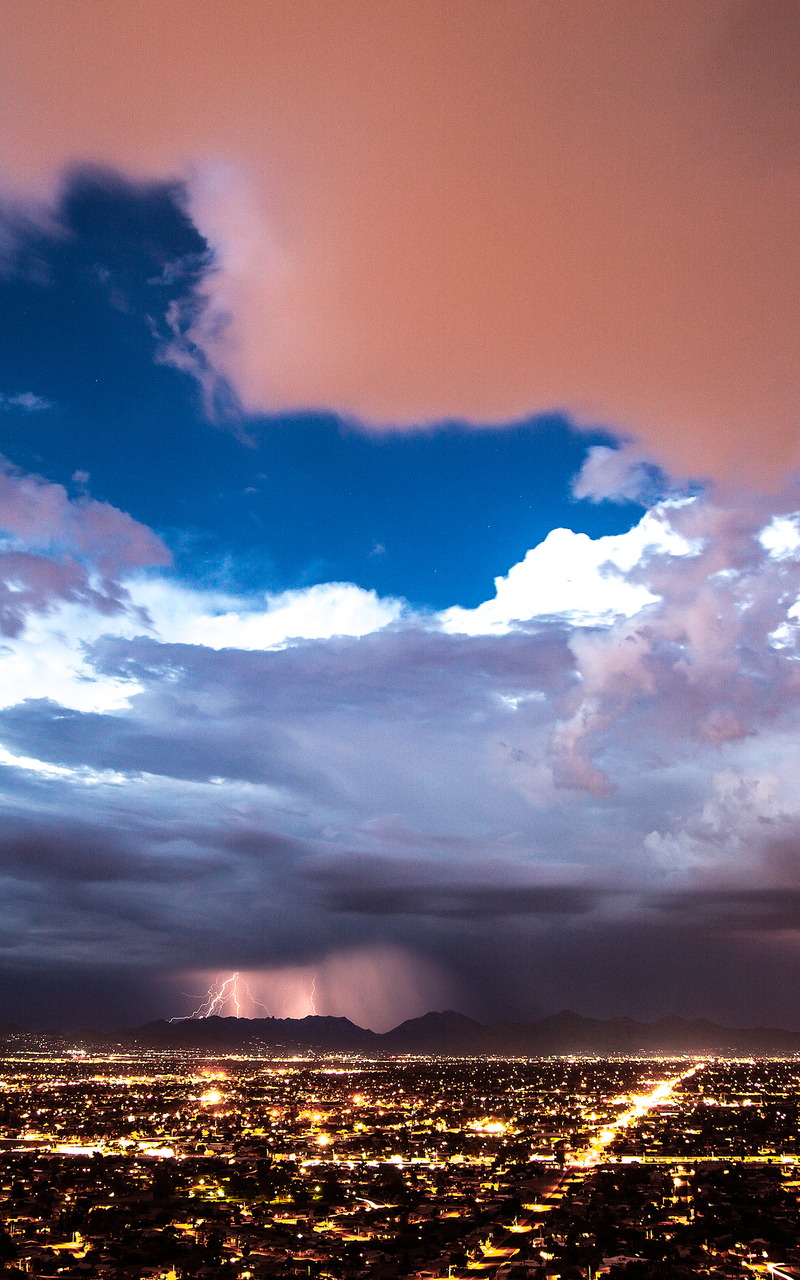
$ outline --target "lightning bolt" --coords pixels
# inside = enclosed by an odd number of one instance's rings
[[[264,1011],[265,1015],[269,1017],[270,1015],[269,1009],[263,1003],[259,1001],[253,996],[249,986],[245,981],[243,984],[247,995],[253,1005],[260,1007]]]
[[[174,1017],[168,1020],[174,1022],[195,1019],[202,1019],[219,1015],[227,1003],[231,1001],[235,1009],[235,1015],[238,1019],[241,1015],[238,991],[239,973],[235,972],[229,977],[223,980],[218,976],[214,983],[209,987],[205,997],[195,1010],[187,1015]]]
[[[312,1015],[316,1016],[317,1013],[315,1005],[315,994],[316,988],[317,972],[315,971],[313,976],[310,994],[309,997],[310,1010]]]

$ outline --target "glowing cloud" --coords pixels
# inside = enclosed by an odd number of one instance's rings
[[[454,418],[499,422],[556,406],[636,432],[680,474],[731,473],[769,480],[797,461],[797,368],[800,261],[793,218],[798,160],[797,83],[800,20],[793,4],[675,3],[632,11],[626,0],[584,0],[521,5],[512,0],[343,6],[316,0],[288,4],[241,0],[234,14],[215,0],[142,1],[129,9],[107,0],[84,6],[50,0],[46,22],[23,0],[4,5],[4,90],[8,104],[0,126],[0,158],[7,185],[47,195],[65,164],[84,157],[137,174],[186,176],[192,214],[216,253],[217,270],[208,280],[209,311],[192,330],[208,364],[192,366],[207,384],[210,367],[227,376],[248,409],[322,406],[382,425]],[[176,340],[170,358],[192,364],[191,353]]]

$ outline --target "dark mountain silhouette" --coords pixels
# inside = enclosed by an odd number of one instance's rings
[[[718,1056],[789,1056],[800,1053],[800,1033],[771,1028],[730,1029],[708,1021],[670,1017],[646,1024],[625,1017],[601,1021],[565,1011],[532,1023],[499,1021],[487,1026],[450,1009],[408,1020],[383,1035],[359,1027],[347,1019],[312,1015],[302,1019],[212,1017],[171,1022],[162,1020],[123,1030],[105,1038],[108,1042],[154,1047],[225,1049],[264,1047],[268,1049],[456,1056],[483,1055],[546,1056],[550,1055],[711,1054]]]
[[[72,1035],[58,1032],[30,1033],[0,1020],[0,1044],[75,1045],[100,1050],[114,1046],[217,1051],[333,1052],[402,1055],[477,1056],[539,1056],[582,1055],[587,1056],[704,1054],[718,1056],[800,1056],[800,1033],[776,1028],[727,1028],[703,1019],[691,1020],[671,1016],[648,1024],[624,1017],[605,1020],[587,1018],[567,1010],[531,1023],[504,1020],[487,1025],[449,1009],[411,1019],[383,1034],[362,1028],[345,1018],[313,1015],[301,1019],[212,1017],[175,1021],[157,1020],[136,1028],[124,1028],[110,1035],[88,1029]]]
[[[455,1055],[491,1052],[489,1037],[491,1029],[462,1014],[449,1010],[439,1013],[431,1012],[421,1017],[408,1020],[381,1036],[382,1048],[389,1053],[417,1053]]]
[[[265,1046],[295,1048],[311,1047],[333,1051],[361,1051],[379,1048],[382,1037],[371,1031],[360,1028],[346,1018],[311,1015],[302,1019],[280,1019],[276,1018],[254,1019],[215,1016],[170,1022],[163,1020],[148,1023],[144,1027],[119,1033],[117,1038],[133,1039],[140,1043],[201,1047],[243,1047],[257,1043]]]

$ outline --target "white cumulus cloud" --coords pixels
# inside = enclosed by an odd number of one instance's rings
[[[606,624],[618,617],[631,617],[659,599],[643,582],[629,579],[630,572],[649,556],[692,556],[700,547],[676,531],[669,522],[671,503],[646,514],[630,532],[595,539],[563,528],[553,530],[542,543],[527,553],[523,561],[513,566],[505,577],[495,578],[496,597],[469,611],[457,606],[444,611],[441,616],[445,631],[476,635],[506,632],[516,624],[542,616],[559,616],[576,625]]]

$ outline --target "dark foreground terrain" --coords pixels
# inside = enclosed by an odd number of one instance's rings
[[[535,1278],[740,1276],[777,1273],[800,1264],[800,1141],[797,1128],[800,1064],[794,1060],[462,1059],[341,1056],[213,1056],[185,1051],[52,1054],[20,1049],[0,1060],[0,1257],[8,1280],[21,1272],[39,1276],[232,1280],[291,1275],[346,1280],[405,1277]]]

